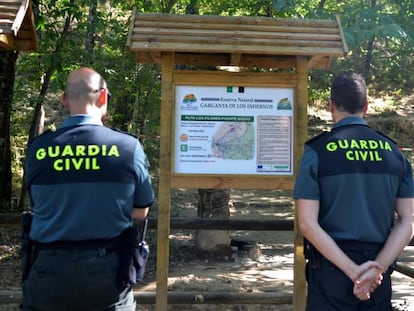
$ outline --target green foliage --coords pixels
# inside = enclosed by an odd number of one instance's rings
[[[353,6],[345,7],[342,16],[345,34],[350,50],[349,56],[344,60],[343,64],[360,72],[366,77],[367,81],[371,82],[377,92],[383,91],[390,92],[399,92],[405,94],[409,94],[412,88],[402,87],[401,82],[407,76],[413,76],[408,71],[408,67],[402,66],[406,61],[411,65],[412,57],[413,36],[412,27],[412,19],[405,19],[405,12],[401,15],[401,11],[406,3],[394,1],[378,1],[373,5],[369,2],[361,2],[357,5]]]

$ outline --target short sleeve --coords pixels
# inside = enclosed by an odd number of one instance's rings
[[[411,165],[408,160],[405,158],[404,165],[404,171],[405,173],[400,184],[400,186],[397,194],[397,198],[410,198],[414,197],[414,190],[412,169]]]
[[[140,144],[138,143],[135,150],[134,159],[134,166],[137,176],[135,188],[134,201],[134,207],[140,208],[144,208],[152,205],[154,198],[154,194],[151,182],[151,178],[149,174],[147,158]]]
[[[318,158],[316,153],[313,149],[308,146],[305,146],[304,154],[301,160],[296,178],[294,187],[293,196],[296,199],[301,199],[320,200],[320,196],[318,174]]]

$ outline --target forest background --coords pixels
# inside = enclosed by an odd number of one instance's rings
[[[2,128],[9,128],[9,132],[1,131],[0,138],[10,142],[0,153],[0,212],[20,212],[27,202],[22,184],[24,159],[28,140],[44,130],[56,128],[65,116],[60,100],[66,78],[69,72],[80,66],[91,66],[105,77],[112,95],[109,107],[110,113],[109,125],[128,131],[140,137],[152,166],[153,174],[157,172],[159,152],[160,100],[160,66],[137,64],[133,54],[125,47],[133,8],[140,12],[237,16],[257,16],[317,19],[333,19],[340,17],[349,51],[347,57],[334,59],[329,70],[311,70],[309,77],[309,107],[326,107],[331,80],[338,73],[350,69],[363,74],[369,85],[370,98],[382,98],[387,106],[387,113],[391,113],[403,98],[411,95],[414,82],[413,60],[414,30],[414,4],[412,0],[348,0],[344,1],[326,0],[145,0],[33,0],[33,6],[39,47],[37,52],[16,54],[17,58],[15,69],[14,90],[11,102],[0,101],[2,111],[9,110],[9,117],[2,120]],[[11,53],[1,52],[0,56],[2,67]]]

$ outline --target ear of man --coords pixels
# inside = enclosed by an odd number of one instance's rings
[[[107,91],[104,87],[103,89],[101,89],[98,102],[100,107],[106,104],[107,102]]]
[[[62,100],[61,98],[63,105],[63,107],[67,109],[68,110],[69,110],[69,106],[67,100],[66,94],[64,94],[66,93],[62,94]]]
[[[368,101],[366,101],[364,108],[362,114],[363,112],[363,116],[366,116],[368,109]]]

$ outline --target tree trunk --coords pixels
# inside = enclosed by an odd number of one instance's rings
[[[10,211],[11,206],[12,190],[11,154],[10,143],[10,119],[11,105],[13,97],[13,92],[15,73],[15,66],[18,53],[15,51],[9,51],[7,52],[0,52],[0,210],[5,211]]]
[[[166,0],[168,1],[164,1],[160,2],[162,3],[162,13],[171,13],[172,10],[174,6],[177,1],[178,0]]]
[[[367,49],[366,57],[364,63],[364,68],[363,75],[365,79],[367,84],[371,83],[370,82],[370,71],[372,60],[372,56],[374,47],[375,37],[368,42]]]
[[[320,0],[318,7],[317,14],[318,18],[321,18],[324,8],[325,2],[327,1],[323,0]]]
[[[230,190],[216,189],[199,189],[198,217],[202,218],[217,219],[228,219],[230,216],[229,204],[230,194]],[[222,256],[222,257],[229,256],[231,251],[231,239],[229,230],[197,230],[196,235],[196,251],[199,255],[205,257],[203,258]]]
[[[38,97],[35,102],[35,107],[33,115],[31,122],[29,133],[29,143],[37,136],[43,133],[44,129],[45,114],[43,105],[44,99],[47,93],[52,75],[56,68],[57,63],[51,62],[43,78],[43,83]],[[60,37],[57,41],[53,54],[58,55],[60,54],[64,44],[66,40],[65,39],[69,32],[72,15],[68,15],[65,20],[64,27]],[[26,197],[27,191],[23,180],[22,190],[21,191],[19,201],[19,209],[24,211],[26,203]],[[73,5],[76,0],[70,0],[70,4]]]
[[[93,57],[95,42],[95,30],[97,14],[97,10],[98,0],[93,0],[95,1],[91,1],[89,9],[88,20],[88,24],[86,36],[85,45],[86,54],[88,58],[88,63],[92,65],[94,57]]]
[[[186,14],[199,14],[198,1],[199,0],[191,0],[189,4],[187,5],[186,10]]]
[[[373,36],[369,41],[366,48],[367,52],[366,53],[366,57],[364,63],[363,75],[368,85],[370,82],[370,68],[371,68],[374,45],[376,38],[374,34]],[[371,0],[371,8],[374,10],[377,5],[377,1],[375,0]]]

